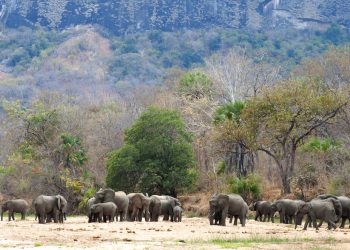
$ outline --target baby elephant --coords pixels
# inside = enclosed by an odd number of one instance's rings
[[[265,222],[266,220],[266,218],[269,223],[270,219],[272,220],[270,221],[274,222],[274,212],[271,207],[271,202],[265,201],[256,201],[252,203],[249,208],[252,211],[256,211],[255,219],[256,221],[259,220]]]
[[[14,221],[14,213],[21,213],[21,219],[24,220],[25,218],[26,212],[28,211],[29,207],[29,205],[25,200],[21,199],[18,199],[14,200],[10,200],[1,205],[1,222],[3,219],[3,213],[7,211],[8,211],[8,219],[10,222],[12,218]]]
[[[174,221],[177,222],[181,222],[182,220],[182,215],[183,209],[179,206],[175,206],[173,212],[174,210]]]
[[[102,222],[102,218],[103,220],[103,222],[107,222],[107,217],[109,221],[109,222],[113,222],[116,213],[117,207],[114,202],[107,202],[105,203],[99,203],[92,205],[90,209],[91,213],[90,214],[91,218],[89,218],[89,221],[96,221],[97,218],[98,220],[98,222]]]

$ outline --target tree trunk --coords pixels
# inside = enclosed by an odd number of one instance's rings
[[[287,194],[291,193],[291,191],[290,182],[289,177],[287,172],[289,171],[283,171],[281,175],[282,181],[282,188],[283,194]]]

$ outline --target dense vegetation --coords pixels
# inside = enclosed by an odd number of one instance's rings
[[[176,196],[179,191],[193,187],[196,175],[196,171],[194,168],[194,157],[191,143],[192,139],[191,134],[186,131],[184,122],[178,112],[164,109],[154,108],[150,108],[141,115],[132,127],[125,132],[125,145],[117,151],[111,153],[107,162],[107,185],[118,190],[124,190],[129,192],[137,190],[149,193],[166,193]]]
[[[24,29],[5,31],[0,53],[2,74],[0,80],[2,126],[0,132],[0,184],[2,193],[12,196],[33,196],[40,193],[63,193],[74,205],[87,198],[84,193],[92,193],[98,188],[105,185],[130,192],[168,193],[174,195],[188,190],[221,191],[236,191],[251,199],[263,195],[262,187],[280,188],[283,192],[305,197],[314,192],[349,193],[349,145],[348,96],[350,53],[348,32],[335,25],[325,32],[301,31],[289,31],[284,34],[263,33],[221,29],[169,32],[155,31],[116,37],[104,31],[86,27],[60,32],[33,31]]]

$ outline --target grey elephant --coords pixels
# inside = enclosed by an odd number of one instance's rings
[[[96,221],[96,217],[98,221],[99,222],[107,222],[108,219],[110,221],[108,222],[113,222],[114,220],[115,215],[117,211],[117,207],[114,202],[108,202],[104,203],[101,203],[93,204],[90,209],[90,214],[91,218],[89,218],[89,221]]]
[[[94,197],[90,198],[87,202],[87,215],[89,219],[88,218],[88,223],[95,222],[96,222],[96,218],[94,216],[91,212],[91,209],[92,205],[96,204],[96,199],[97,198]]]
[[[287,223],[293,224],[293,218],[295,221],[295,215],[298,208],[306,202],[299,200],[282,199],[276,201],[271,204],[271,209],[273,214],[278,211],[279,213],[280,219],[280,223],[284,223],[289,224]],[[301,224],[301,220],[296,223]]]
[[[349,198],[345,196],[339,196],[337,197],[340,202],[342,206],[342,221],[340,227],[340,228],[344,228],[346,220],[349,220],[349,229],[350,227],[350,198]]]
[[[237,221],[238,217],[243,228],[244,227],[246,223],[247,215],[249,208],[247,204],[240,195],[236,194],[229,194],[229,203],[228,214],[231,218],[230,219],[230,224],[232,221],[232,217],[234,217],[235,218],[234,225],[237,225]]]
[[[174,222],[181,222],[182,220],[182,215],[183,209],[179,206],[175,206],[174,209]]]
[[[21,213],[21,219],[24,220],[25,220],[25,216],[27,212],[29,209],[29,205],[25,200],[21,199],[14,199],[16,200],[11,200],[7,201],[1,205],[1,222],[3,219],[3,213],[7,211],[8,211],[8,220],[11,221],[11,219],[15,220],[14,215],[14,213]]]
[[[58,221],[59,223],[63,223],[66,218],[66,216],[68,204],[67,200],[61,195],[58,195],[56,196],[60,198],[61,208],[58,213]],[[53,217],[54,219],[54,214],[52,213],[46,215],[46,222],[52,222]]]
[[[171,222],[175,221],[174,220],[174,211],[175,206],[181,206],[181,204],[179,200],[173,197],[165,195],[160,196],[156,195],[155,197],[159,198],[161,202],[161,215],[163,215],[163,221],[167,221],[170,219]]]
[[[342,217],[343,210],[342,205],[340,201],[337,197],[331,196],[321,195],[314,199],[312,200],[323,200],[331,202],[333,205],[337,218],[335,222],[336,223],[338,223]],[[323,222],[322,219],[317,227],[321,227]],[[309,217],[309,226],[311,226],[311,221]]]
[[[271,202],[267,201],[256,201],[252,203],[249,208],[252,211],[256,211],[255,219],[257,222],[258,218],[259,220],[265,222],[267,218],[268,223],[270,220],[270,218],[273,223],[274,221],[274,212],[271,208]]]
[[[306,203],[298,207],[295,216],[300,218],[304,216],[305,215],[307,215],[304,227],[303,229],[306,230],[310,219],[312,222],[314,227],[318,230],[317,219],[328,222],[328,229],[332,228],[336,229],[335,221],[337,220],[337,216],[335,212],[334,206],[332,202],[327,200],[313,200],[311,201]],[[297,228],[297,218],[295,221],[295,228]]]
[[[63,220],[60,220],[61,214],[63,214],[64,208],[63,209],[64,204],[67,204],[63,196],[59,195],[52,196],[40,195],[33,201],[33,205],[35,209],[36,214],[38,217],[40,225],[46,223],[46,219],[51,217],[53,218],[55,223],[59,222],[63,222]]]
[[[113,202],[116,204],[118,210],[116,216],[117,221],[118,219],[118,215],[120,216],[118,220],[122,221],[126,220],[129,204],[129,200],[125,192],[122,191],[114,192],[114,190],[108,188],[106,189],[101,189],[95,194],[96,202],[96,203]]]
[[[157,221],[158,221],[159,217],[161,214],[161,201],[157,196],[153,195],[150,198],[151,200],[149,208],[150,216],[150,221],[154,222]]]
[[[349,198],[345,196],[335,196],[327,194],[323,194],[325,195],[319,195],[318,198],[325,199],[329,198],[333,198],[339,200],[340,203],[342,208],[341,219],[342,219],[341,223],[340,228],[344,228],[347,219],[348,221],[349,219],[349,229],[350,227],[350,198]],[[337,214],[337,211],[336,212]]]
[[[225,194],[213,194],[209,201],[209,212],[208,216],[210,224],[211,225],[215,225],[226,226],[226,220],[228,212],[229,204],[229,196]]]
[[[150,198],[141,193],[131,193],[126,196],[129,198],[128,219],[131,221],[142,221],[142,220],[143,214],[147,223],[149,220],[150,215],[149,208],[151,202]]]

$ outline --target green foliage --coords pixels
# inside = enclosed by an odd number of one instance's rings
[[[78,207],[80,211],[84,211],[86,207],[87,203],[90,198],[94,197],[96,192],[97,192],[97,189],[93,188],[88,188],[84,193],[84,195],[78,206]]]
[[[48,51],[65,40],[68,34],[65,32],[51,31],[33,30],[27,29],[23,29],[18,32],[14,32],[11,30],[5,30],[6,35],[6,39],[2,40],[0,44],[1,51],[0,54],[0,59],[6,62],[6,66],[13,68],[15,72],[21,72],[29,67],[33,59],[40,57],[44,51]]]
[[[228,249],[249,248],[254,248],[258,245],[265,244],[281,244],[302,242],[303,240],[298,239],[294,240],[286,238],[269,237],[263,238],[265,237],[254,236],[253,237],[245,239],[215,239],[210,240],[210,242],[216,245],[218,245],[222,248]]]
[[[192,135],[186,131],[184,123],[179,113],[175,111],[152,107],[142,114],[132,127],[125,131],[125,146],[109,155],[107,162],[107,173],[106,182],[108,186],[119,190],[132,191],[139,191],[151,193],[160,193],[176,195],[177,192],[183,188],[187,188],[192,187],[196,178],[196,172],[194,169],[194,157],[191,143],[192,141]]]
[[[81,166],[88,160],[85,150],[82,146],[80,137],[74,136],[70,134],[64,133],[60,135],[61,139],[61,147],[65,160],[65,165],[67,166],[71,166],[71,165],[80,167]]]
[[[234,123],[238,124],[240,115],[245,106],[245,102],[241,101],[236,101],[234,102],[228,103],[223,105],[218,108],[217,109],[214,114],[214,122],[217,126],[218,125],[223,122],[223,121],[228,120]]]
[[[218,162],[216,173],[219,175],[221,175],[225,173],[225,162],[222,160]]]
[[[212,92],[213,85],[212,81],[208,78],[208,76],[201,72],[188,72],[190,73],[185,73],[181,78],[178,84],[178,92],[182,95],[188,96],[192,99],[199,99],[205,96],[211,96]]]
[[[334,141],[331,137],[325,138],[312,137],[300,148],[308,152],[311,151],[326,152],[332,149],[340,148],[341,144],[339,141]]]
[[[229,180],[229,192],[239,194],[246,200],[250,199],[250,200],[254,199],[255,200],[260,199],[261,193],[262,192],[261,185],[261,178],[256,175],[252,174],[248,174],[246,177],[238,178],[234,177],[230,179]]]

